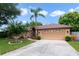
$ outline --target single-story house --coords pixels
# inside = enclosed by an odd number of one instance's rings
[[[31,32],[31,35],[37,35],[41,37],[43,39],[57,40],[64,40],[65,38],[65,36],[70,36],[70,30],[71,26],[64,25],[58,24],[48,24],[50,25],[37,26],[31,29],[33,30],[29,31]]]

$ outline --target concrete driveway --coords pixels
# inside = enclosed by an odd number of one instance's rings
[[[40,40],[36,42],[29,45],[16,50],[11,52],[9,52],[3,55],[4,56],[77,56],[77,52],[65,41],[59,40]]]

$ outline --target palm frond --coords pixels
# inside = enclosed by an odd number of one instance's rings
[[[37,12],[41,11],[43,10],[41,8],[37,8],[35,9],[34,9],[29,10],[33,13],[39,13]]]
[[[32,9],[29,11],[34,12],[35,12],[35,9]]]
[[[35,9],[38,11],[36,12],[39,12],[43,10],[40,8]]]
[[[31,21],[34,16],[33,14],[30,18]]]
[[[45,15],[41,14],[37,14],[40,16],[45,17]]]

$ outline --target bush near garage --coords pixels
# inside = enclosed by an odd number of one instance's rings
[[[74,35],[70,37],[73,39],[71,40],[76,41],[77,38],[78,37]]]
[[[41,40],[41,37],[40,36],[36,36],[37,41],[38,40]]]
[[[41,40],[41,37],[39,36],[33,36],[32,39]]]
[[[72,41],[72,37],[70,36],[66,36],[65,39],[67,41]]]

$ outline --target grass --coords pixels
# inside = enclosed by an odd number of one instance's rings
[[[1,39],[0,40],[0,55],[4,54],[5,53],[16,49],[22,47],[31,43],[33,42],[29,40],[25,40],[21,43],[8,44],[9,40],[4,38],[3,38]]]
[[[69,41],[68,43],[75,49],[79,52],[79,41],[73,42],[75,41]]]

